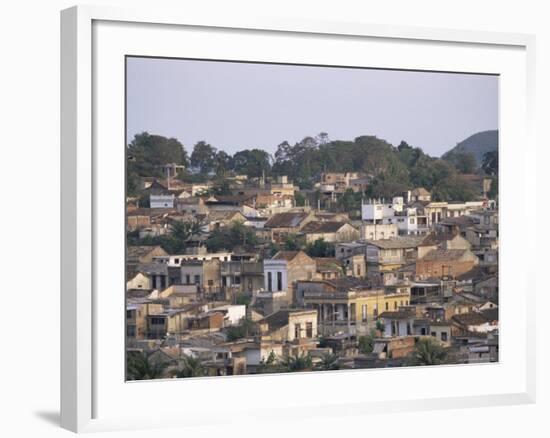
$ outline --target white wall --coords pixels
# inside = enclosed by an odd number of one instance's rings
[[[33,266],[34,277],[50,279],[40,292],[32,295],[33,305],[25,308],[26,319],[34,324],[18,325],[18,312],[6,312],[2,318],[2,325],[19,327],[17,335],[4,337],[3,346],[16,360],[2,360],[0,366],[5,377],[0,398],[5,413],[0,429],[3,436],[74,436],[57,428],[59,397],[59,156],[59,10],[74,4],[75,0],[3,2],[0,28],[3,60],[0,72],[1,119],[3,131],[1,168],[4,185],[16,185],[18,190],[4,190],[5,203],[16,216],[19,230],[33,230],[33,243],[49,250],[48,256]],[[539,188],[549,187],[547,167],[550,162],[545,134],[550,102],[550,30],[545,1],[530,0],[507,2],[499,0],[444,2],[439,0],[349,1],[312,0],[242,1],[193,2],[180,0],[156,0],[155,7],[193,4],[207,11],[215,9],[232,15],[241,8],[253,14],[306,17],[310,19],[354,21],[361,20],[375,23],[492,30],[507,32],[537,33],[538,123],[541,133],[537,174]],[[292,420],[292,435],[330,437],[356,434],[361,424],[368,424],[370,435],[386,435],[391,421],[391,436],[425,437],[425,429],[410,425],[430,424],[431,430],[444,430],[447,438],[464,437],[464,430],[475,431],[476,436],[520,436],[525,434],[526,425],[533,430],[545,430],[547,413],[550,409],[548,373],[540,372],[537,385],[539,400],[537,405],[430,412],[393,413],[389,415],[371,413],[362,418],[354,417]],[[9,261],[6,290],[15,289],[21,278],[28,277],[28,265],[23,263],[30,246],[21,233],[10,233],[3,236],[3,260]],[[264,437],[280,436],[280,427],[265,427],[260,418],[257,424],[239,428],[237,424],[224,428],[223,436],[256,436],[260,426]],[[539,369],[549,369],[548,345],[544,336],[538,336]],[[91,0],[86,3],[134,6],[154,3],[142,0]],[[159,431],[117,432],[105,435],[112,438],[159,436]],[[537,306],[540,322],[550,304],[548,295],[539,294]],[[32,204],[22,200],[21,193],[36,193],[37,183],[45,196],[33,196]],[[207,437],[219,435],[214,426],[206,425],[197,433]],[[5,307],[20,307],[20,297],[7,294]],[[0,215],[2,229],[12,228],[14,215]],[[539,272],[547,272],[546,257],[533,258]],[[548,233],[539,235],[540,247],[548,246]],[[540,205],[537,217],[546,218],[546,205]],[[367,133],[374,133],[373,121],[365,121]],[[43,212],[38,233],[36,211]],[[26,359],[30,351],[40,363]],[[40,342],[36,342],[36,328],[40,328]],[[182,431],[161,431],[169,436]]]

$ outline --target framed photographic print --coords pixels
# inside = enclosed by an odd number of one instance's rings
[[[535,202],[531,122],[533,107],[533,40],[532,36],[298,20],[252,19],[243,16],[223,17],[75,6],[62,12],[62,426],[77,431],[201,424],[215,414],[218,424],[229,422],[236,414],[256,422],[273,415],[290,418],[365,414],[369,412],[533,402],[534,398],[534,290],[532,266],[523,255],[533,247],[533,239],[513,226]],[[214,406],[209,400],[229,398],[232,402]],[[524,154],[511,154],[520,144]]]

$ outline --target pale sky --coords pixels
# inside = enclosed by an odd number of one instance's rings
[[[476,132],[498,128],[498,77],[485,75],[399,71],[307,66],[260,64],[132,57],[127,59],[127,133],[129,142],[136,133],[143,132],[177,138],[190,154],[195,143],[203,140],[231,154],[243,149],[258,148],[274,153],[278,144],[285,140],[292,144],[307,136],[313,136],[326,131],[332,140],[351,140],[362,135],[374,135],[397,146],[402,139],[434,156],[438,156]]]

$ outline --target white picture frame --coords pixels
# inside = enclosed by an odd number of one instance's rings
[[[516,214],[507,199],[518,198],[517,210],[524,204],[535,205],[535,144],[532,130],[534,103],[534,37],[530,35],[377,25],[364,23],[319,22],[296,18],[248,17],[237,12],[233,16],[199,15],[190,10],[166,11],[157,9],[133,10],[79,5],[61,12],[61,309],[61,426],[75,432],[135,428],[197,425],[212,416],[199,406],[183,405],[168,411],[161,409],[149,411],[149,416],[131,409],[116,411],[113,405],[123,405],[142,391],[159,396],[174,397],[174,386],[183,384],[198,397],[216,390],[257,394],[259,382],[274,391],[274,401],[265,405],[279,417],[361,415],[370,412],[400,411],[413,409],[432,409],[528,403],[535,401],[535,296],[534,275],[529,264],[514,257],[514,249],[523,244],[528,248],[534,248],[534,236],[528,237],[521,242],[510,232]],[[108,297],[97,295],[110,280],[120,278],[114,269],[112,278],[105,274],[104,264],[112,262],[101,239],[117,239],[120,235],[103,232],[103,212],[116,208],[106,200],[105,184],[113,182],[104,175],[112,175],[117,185],[125,176],[119,159],[107,159],[104,146],[125,131],[116,112],[123,104],[118,97],[123,90],[124,77],[107,77],[112,66],[104,61],[120,58],[121,53],[136,54],[135,50],[152,51],[164,46],[164,57],[174,49],[161,41],[166,34],[184,28],[205,35],[230,31],[252,43],[250,50],[262,57],[277,56],[278,38],[339,38],[335,44],[376,44],[417,46],[425,50],[457,50],[446,62],[457,71],[472,71],[478,62],[481,72],[498,73],[510,78],[502,87],[501,118],[504,152],[510,141],[524,138],[524,155],[513,178],[509,171],[513,165],[503,152],[501,161],[503,207],[501,211],[502,259],[501,269],[507,274],[507,284],[500,283],[503,294],[503,329],[505,333],[508,289],[518,287],[516,331],[502,338],[504,359],[494,368],[475,366],[482,377],[475,392],[463,384],[448,393],[435,387],[424,393],[423,385],[412,384],[424,378],[437,381],[447,375],[460,379],[467,378],[460,366],[435,367],[428,370],[382,370],[381,382],[392,372],[392,380],[409,379],[412,387],[403,397],[372,398],[364,390],[344,400],[320,400],[313,390],[320,383],[334,389],[358,374],[339,372],[320,378],[317,372],[291,376],[251,376],[170,382],[121,383],[119,392],[112,383],[121,374],[118,365],[111,366],[117,371],[110,376],[106,332],[120,330],[120,338],[124,337],[122,319],[108,317],[119,312]],[[300,386],[314,393],[297,404],[283,405],[283,389]],[[116,98],[109,106],[114,115],[108,127],[103,121],[105,104],[99,89],[110,90]],[[252,402],[248,402],[241,396],[247,419],[260,421],[268,415]],[[461,68],[461,56],[467,56],[467,50],[483,49],[483,57],[476,55]],[[128,52],[118,32],[132,32],[132,53]],[[231,421],[232,412],[219,409],[216,419],[222,425]],[[267,46],[254,46],[253,41],[266,33],[270,39]],[[421,65],[419,69],[438,70],[438,59]],[[386,67],[405,68],[405,60],[387,61]],[[139,35],[146,27],[149,33],[148,42],[140,41]],[[298,52],[289,56],[294,63],[300,61]],[[205,43],[205,58],[214,56]],[[509,109],[512,99],[521,108]],[[106,41],[110,43],[112,53],[107,54]],[[109,137],[106,131],[120,133]],[[121,254],[114,249],[111,258]]]

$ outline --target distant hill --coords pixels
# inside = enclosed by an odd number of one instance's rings
[[[447,159],[451,158],[453,154],[466,152],[473,154],[476,159],[478,165],[482,164],[483,155],[487,152],[499,149],[498,148],[498,130],[489,130],[485,131],[479,132],[467,138],[459,143],[454,147],[444,154],[442,156],[443,159]]]

